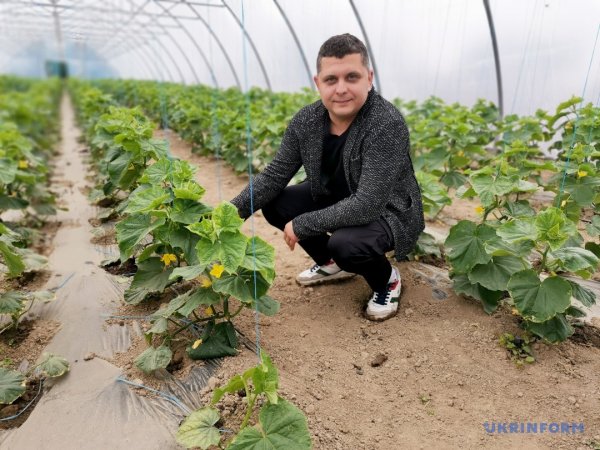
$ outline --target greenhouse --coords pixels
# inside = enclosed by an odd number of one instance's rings
[[[79,0],[0,0],[0,449],[366,449],[600,449],[600,108],[600,3],[590,0],[303,0]]]

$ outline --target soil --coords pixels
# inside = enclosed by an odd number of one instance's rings
[[[535,363],[519,367],[499,344],[499,336],[506,332],[520,335],[517,318],[504,308],[488,316],[477,302],[453,294],[445,270],[414,261],[395,263],[402,274],[403,292],[398,315],[384,322],[372,323],[362,315],[371,291],[360,276],[342,283],[305,288],[295,284],[295,275],[313,263],[299,248],[291,253],[283,241],[281,232],[269,226],[259,212],[243,226],[246,233],[259,235],[275,247],[277,276],[269,295],[281,302],[281,311],[274,317],[261,317],[257,326],[253,311],[244,311],[235,323],[241,332],[270,355],[279,370],[281,395],[300,407],[306,414],[315,449],[489,448],[574,449],[593,449],[600,441],[600,350],[597,341],[597,330],[577,334],[575,338],[560,345],[533,344]],[[190,145],[171,133],[166,133],[172,153],[199,166],[197,179],[207,191],[203,200],[210,205],[233,198],[247,183],[247,177],[235,174],[220,161],[192,154]],[[584,431],[571,433],[488,433],[483,425],[487,423],[583,423]],[[210,390],[257,363],[257,354],[241,346],[238,358],[226,358],[203,392],[208,399]],[[445,211],[435,223],[427,224],[442,231],[458,219],[475,216],[473,205],[465,202]],[[113,361],[124,366],[131,377],[144,377],[130,364],[146,345],[139,336],[131,349]],[[226,399],[219,404],[228,425],[243,414],[241,399]],[[190,366],[198,363],[185,358],[176,374],[183,375]],[[123,308],[126,313],[135,314],[148,305]]]

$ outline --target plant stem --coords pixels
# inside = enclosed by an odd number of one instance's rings
[[[547,246],[542,256],[542,259],[539,267],[538,274],[542,272],[546,267],[545,264],[546,264],[547,254],[550,248],[551,247]]]
[[[248,408],[245,415],[240,427],[240,431],[244,429],[247,425],[253,411],[254,404],[257,396],[252,393],[250,388],[245,380],[243,380],[246,393],[246,397],[248,400]]]

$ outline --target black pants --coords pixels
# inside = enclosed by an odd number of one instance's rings
[[[339,267],[346,271],[362,275],[372,289],[376,292],[384,291],[391,274],[391,265],[385,256],[386,252],[392,250],[394,246],[393,237],[388,225],[382,218],[367,225],[341,228],[330,234],[324,234],[300,240],[299,243],[317,264],[321,265],[333,259]],[[270,224],[282,230],[289,221],[304,213],[321,209],[332,205],[336,201],[329,199],[314,201],[311,195],[309,183],[305,182],[298,185],[286,187],[283,192],[263,208],[263,215]]]

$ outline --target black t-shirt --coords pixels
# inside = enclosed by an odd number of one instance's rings
[[[350,196],[350,191],[347,184],[343,166],[343,151],[350,127],[340,136],[329,133],[325,134],[323,149],[321,171],[320,177],[322,185],[330,192],[330,196],[333,200],[338,201]]]

